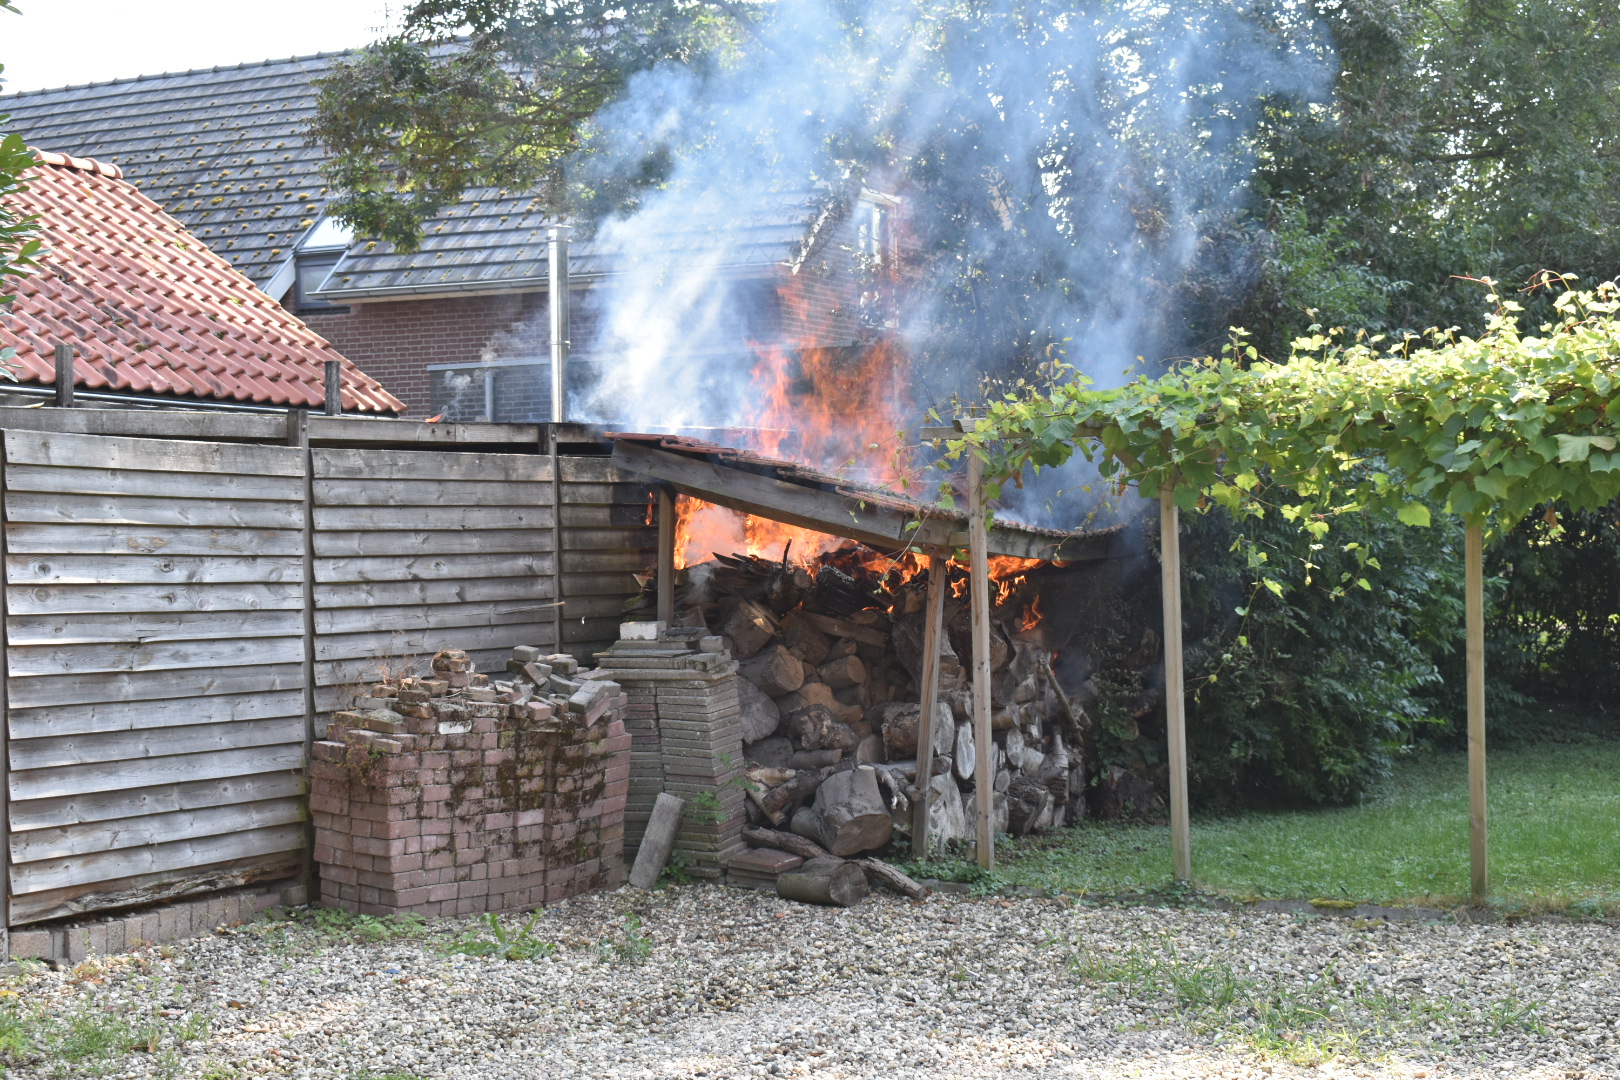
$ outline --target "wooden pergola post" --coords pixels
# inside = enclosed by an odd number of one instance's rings
[[[1489,890],[1487,832],[1485,729],[1485,673],[1482,523],[1475,520],[1467,523],[1465,531],[1465,601],[1467,724],[1471,884],[1471,897],[1474,902],[1484,901]]]
[[[929,855],[929,792],[933,769],[933,750],[935,715],[938,705],[938,674],[944,598],[949,560],[948,556],[930,554],[928,564],[928,586],[924,626],[921,680],[921,713],[919,719],[915,786],[921,795],[913,809],[912,856],[914,860],[925,860]]]
[[[968,455],[968,499],[970,574],[969,579],[972,619],[972,708],[976,756],[975,781],[975,803],[977,812],[976,857],[978,865],[986,871],[994,868],[993,786],[995,764],[991,722],[989,584],[983,462],[971,450]]]
[[[656,584],[657,594],[656,619],[671,626],[674,621],[674,592],[675,576],[674,555],[675,533],[675,501],[668,487],[660,485],[657,490],[657,511],[658,545],[656,571]]]
[[[1179,531],[1179,510],[1174,501],[1174,485],[1176,477],[1168,477],[1160,491],[1160,531],[1166,712],[1169,755],[1170,810],[1173,874],[1178,881],[1190,881],[1192,877],[1188,796]]]

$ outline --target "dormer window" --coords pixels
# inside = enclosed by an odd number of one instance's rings
[[[331,218],[322,218],[306,234],[295,252],[295,278],[292,290],[293,310],[300,314],[321,312],[340,313],[348,311],[348,306],[333,304],[315,295],[352,242],[353,235],[349,227]]]

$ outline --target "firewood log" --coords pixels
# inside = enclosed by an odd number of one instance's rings
[[[764,649],[778,631],[778,624],[773,614],[765,607],[750,600],[743,600],[725,621],[723,632],[733,643],[733,656],[739,660],[749,659]]]
[[[841,859],[811,859],[794,871],[782,874],[777,879],[777,895],[782,898],[802,902],[844,907],[851,907],[861,902],[869,893],[866,874],[859,866]]]
[[[770,697],[775,698],[797,691],[804,684],[804,669],[798,659],[783,646],[777,645],[766,649],[740,666],[739,674]]]
[[[791,833],[762,828],[745,828],[742,832],[743,839],[752,846],[783,850],[807,859],[832,859],[832,855],[818,844],[807,838]]]
[[[827,777],[817,790],[814,804],[803,808],[793,815],[790,825],[791,831],[815,840],[836,856],[845,857],[880,848],[889,841],[893,830],[893,822],[878,786],[874,767],[860,766],[854,769]]]
[[[957,776],[964,781],[972,781],[975,775],[976,759],[976,749],[972,725],[968,723],[957,724],[954,751],[952,756]]]
[[[923,900],[931,891],[896,868],[873,857],[865,857],[852,861],[864,871],[868,878],[914,900]]]
[[[824,768],[798,771],[791,779],[767,792],[760,799],[760,808],[773,824],[780,826],[813,794],[825,779],[830,770]]]

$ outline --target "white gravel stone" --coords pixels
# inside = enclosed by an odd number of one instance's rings
[[[307,922],[263,924],[106,964],[106,970],[34,974],[20,987],[26,1006],[65,1016],[86,1008],[207,1021],[211,1030],[172,1057],[133,1051],[101,1066],[108,1077],[279,1077],[351,1080],[369,1075],[453,1080],[787,1077],[971,1080],[990,1077],[1157,1078],[1497,1077],[1554,1080],[1620,1076],[1620,941],[1609,924],[1555,922],[1489,925],[1372,922],[1259,913],[1089,906],[1066,900],[934,897],[919,905],[883,896],[848,911],[793,905],[762,894],[706,886],[647,893],[628,889],[570,901],[544,913],[533,932],[557,948],[542,959],[512,961],[448,954],[444,947],[472,923],[439,923],[422,936],[364,944],[317,933]],[[1345,1053],[1324,1059],[1304,1042],[1257,1040],[1253,1012],[1212,1013],[1125,973],[1156,962],[1182,973],[1307,995],[1314,1006],[1359,998],[1379,1009],[1377,1022],[1340,1025],[1355,1036]],[[11,1069],[16,1079],[79,1074],[38,1057]]]

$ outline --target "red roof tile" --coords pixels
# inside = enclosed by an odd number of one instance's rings
[[[18,295],[8,314],[0,314],[0,341],[17,349],[12,364],[21,382],[52,384],[55,380],[54,348],[60,342],[76,347],[75,384],[90,389],[252,402],[276,406],[321,406],[324,402],[324,361],[342,359],[333,346],[270,298],[127,181],[118,166],[51,153],[37,153],[41,164],[27,175],[28,190],[12,199],[15,210],[39,216],[47,248],[41,271],[7,287]],[[343,405],[350,411],[402,412],[405,405],[345,359]]]

